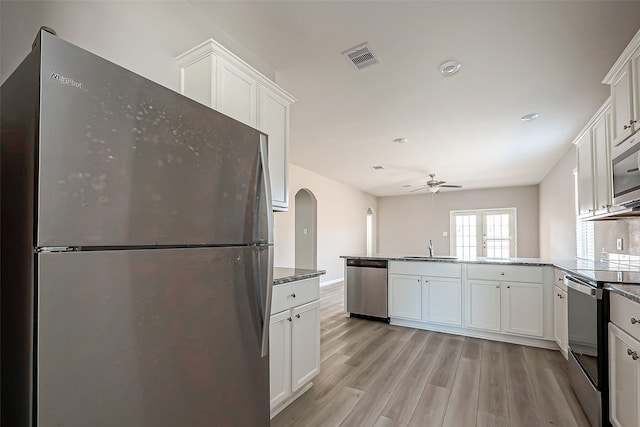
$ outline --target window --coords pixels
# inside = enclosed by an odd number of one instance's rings
[[[371,256],[375,252],[374,243],[374,214],[371,208],[368,208],[366,216],[366,255]]]
[[[451,233],[451,246],[457,257],[464,258],[473,258],[479,256],[494,258],[507,258],[516,256],[516,208],[507,208],[505,209],[491,209],[464,211],[451,211],[450,215]]]
[[[579,218],[578,183],[577,169],[574,169],[575,197],[576,227],[576,247],[577,251],[576,256],[579,258],[594,260],[595,258],[595,248],[594,227],[594,223],[590,221],[581,221]]]

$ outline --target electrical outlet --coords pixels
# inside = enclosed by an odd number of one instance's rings
[[[447,231],[443,231],[442,234],[443,237],[447,237],[448,236],[448,232]]]
[[[622,238],[618,238],[616,241],[616,249],[618,250],[622,250],[623,248],[623,240]]]

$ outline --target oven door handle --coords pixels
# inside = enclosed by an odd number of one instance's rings
[[[584,294],[597,298],[598,296],[597,289],[593,287],[589,286],[578,281],[571,276],[565,275],[564,278],[564,285]]]

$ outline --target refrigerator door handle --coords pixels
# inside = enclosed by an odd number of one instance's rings
[[[273,231],[274,222],[273,215],[273,211],[270,178],[268,159],[267,136],[261,133],[260,138],[260,157],[262,169],[262,173],[265,195],[267,215],[267,223],[268,233],[267,240],[268,244],[274,244]]]
[[[267,279],[266,287],[265,304],[263,311],[262,345],[261,356],[264,357],[268,355],[269,347],[269,334],[270,318],[273,282],[273,262],[274,250],[273,246],[268,246]]]

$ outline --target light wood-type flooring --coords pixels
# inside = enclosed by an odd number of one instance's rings
[[[491,426],[589,426],[588,422],[569,385],[565,360],[560,352],[453,335],[388,325],[384,323],[345,317],[343,309],[343,285],[337,284],[321,288],[321,373],[313,380],[314,386],[271,421],[273,427],[350,426],[388,427],[395,426]]]

